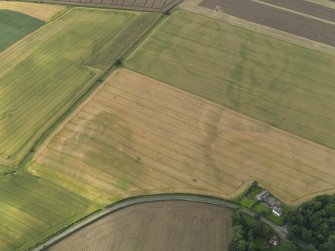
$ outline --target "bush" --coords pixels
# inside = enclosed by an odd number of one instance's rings
[[[123,63],[122,59],[120,58],[118,59],[114,62],[115,67],[116,66],[121,66]]]

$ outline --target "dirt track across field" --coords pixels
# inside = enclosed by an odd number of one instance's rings
[[[303,0],[261,0],[261,1],[275,5],[289,9],[303,13],[330,21],[335,22],[335,9],[330,8],[323,6],[310,2]]]
[[[51,251],[70,250],[74,251],[91,250],[116,250],[120,251],[125,250],[218,250],[224,251],[227,250],[229,234],[229,210],[223,207],[219,206],[196,202],[184,201],[167,201],[163,202],[152,202],[135,205],[115,212],[76,232],[48,249]]]
[[[150,11],[163,12],[171,8],[181,1],[179,0],[42,0],[41,2],[49,3],[64,4],[76,5],[94,7],[110,8],[119,9],[135,10],[142,11]]]
[[[310,18],[262,4],[247,0],[205,0],[199,4],[200,6],[221,11],[229,15],[244,19],[256,23],[309,39],[315,41],[323,43],[328,45],[335,46],[335,25],[334,25]]]

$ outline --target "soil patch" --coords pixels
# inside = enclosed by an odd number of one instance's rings
[[[229,220],[229,210],[219,206],[195,202],[167,201],[169,202],[152,202],[131,206],[111,214],[84,228],[66,238],[48,249],[50,251],[73,250],[71,251],[94,250],[116,250],[120,251],[139,250],[144,250],[148,251],[153,250],[217,250],[223,251],[228,250],[229,231],[230,227]]]

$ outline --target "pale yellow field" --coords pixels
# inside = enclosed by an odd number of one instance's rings
[[[43,21],[48,21],[54,16],[65,8],[64,6],[58,5],[41,4],[35,3],[18,2],[6,1],[0,1],[0,9],[5,9],[20,12],[24,14],[29,15],[35,18],[39,19]]]
[[[253,180],[257,180],[287,204],[296,205],[316,194],[330,192],[335,187],[335,151],[326,148],[270,126],[173,87],[128,70],[119,70],[84,104],[65,123],[40,150],[29,169],[33,173],[97,202],[106,203],[134,195],[167,192],[185,192],[212,195],[229,199],[237,196],[248,187]]]

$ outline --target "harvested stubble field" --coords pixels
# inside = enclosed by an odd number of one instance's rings
[[[46,22],[53,18],[54,16],[66,8],[62,7],[64,6],[58,5],[41,4],[33,3],[20,2],[8,1],[2,1],[0,0],[0,9],[3,9],[10,10],[22,13],[33,17],[42,21]]]
[[[230,230],[229,217],[229,211],[224,207],[193,202],[169,201],[171,202],[154,202],[141,204],[132,206],[113,213],[101,219],[71,235],[48,249],[50,251],[62,251],[66,250],[79,251],[108,251],[112,250],[123,251],[135,250],[152,251],[162,250],[188,251],[199,250],[224,251],[228,250],[229,230]]]
[[[195,94],[279,128],[328,147],[335,150],[335,136],[334,132],[335,124],[335,71],[335,58],[318,52],[301,47],[216,20],[181,10],[177,10],[164,22],[155,31],[126,61],[126,67]]]
[[[65,227],[72,224],[81,218],[91,213],[96,209],[95,204],[86,199],[63,188],[57,186],[43,179],[24,173],[7,182],[0,182],[0,196],[1,200],[0,205],[0,250],[5,251],[10,251],[27,250],[40,241],[46,238]]]
[[[0,53],[15,42],[22,38],[28,34],[42,26],[44,22],[27,15],[17,12],[9,10],[4,10],[0,8]]]
[[[143,13],[77,8],[73,8],[5,51],[0,56],[0,91],[1,95],[0,106],[0,172],[6,172],[19,163],[50,126],[54,125],[58,118],[90,87],[95,83],[105,70],[109,68],[114,62],[118,58],[134,44],[139,38],[157,19],[160,15],[156,13]]]
[[[60,128],[40,150],[29,169],[32,174],[42,177],[83,196],[100,203],[109,203],[129,196],[145,194],[171,192],[187,192],[229,198],[234,198],[247,188],[253,180],[257,180],[287,204],[294,205],[308,199],[310,195],[331,190],[335,187],[334,163],[335,157],[334,151],[290,134],[201,98],[144,76],[127,70],[122,70],[117,72]]]

